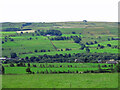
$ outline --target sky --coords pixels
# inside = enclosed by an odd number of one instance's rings
[[[117,22],[118,20],[118,4],[119,0],[1,0],[0,5],[0,12],[1,10],[0,18],[0,22],[56,22],[73,21],[80,21],[84,20],[91,21],[112,22]]]

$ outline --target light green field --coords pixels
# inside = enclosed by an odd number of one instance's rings
[[[58,41],[52,41],[55,46],[59,49],[71,48],[72,50],[72,48],[77,49],[79,49],[81,46],[78,44],[73,42],[75,41],[72,40],[62,40]]]
[[[97,47],[98,45],[99,44],[104,46],[107,47],[107,44],[111,44],[112,46],[117,45],[118,47],[118,40],[113,40],[109,41],[105,41],[97,44],[92,45],[88,45],[86,46],[93,47]]]
[[[0,32],[2,35],[2,36],[6,36],[16,34],[16,32],[12,31],[10,32]]]
[[[71,36],[79,36],[84,37],[82,35],[78,34],[62,34],[62,36],[70,37]]]
[[[83,29],[85,28],[59,28],[61,29],[57,29],[66,34],[71,34],[72,32],[76,32],[77,34],[83,32]]]
[[[21,58],[25,58],[27,55],[28,57],[41,55],[47,54],[48,55],[63,54],[67,54],[65,53],[69,54],[70,52],[70,54],[77,53],[86,53],[86,51],[84,50],[72,50],[70,51],[56,51],[46,52],[42,52],[29,54],[24,54],[20,55]]]
[[[92,74],[42,74],[26,75],[28,74],[24,75],[3,75],[2,78],[2,87],[5,88],[117,88],[118,86],[118,74],[116,73],[106,73],[94,74],[90,73]]]
[[[38,51],[42,49],[47,50],[54,50],[54,48],[51,43],[50,40],[49,41],[46,37],[41,36],[36,40],[34,36],[34,38],[32,37],[34,39],[30,40],[28,40],[26,39],[31,37],[16,38],[15,37],[15,41],[14,42],[8,41],[8,42],[3,44],[2,47],[6,49],[4,50],[3,51],[3,55],[5,55],[9,56],[11,52],[15,52],[19,53],[26,52],[34,52],[35,50],[39,50]],[[11,50],[8,49],[11,48]]]
[[[91,53],[93,52],[102,53],[106,53],[104,52],[109,53],[119,53],[118,50],[119,49],[115,49],[108,48],[104,49],[91,49]]]

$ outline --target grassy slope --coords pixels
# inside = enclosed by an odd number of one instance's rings
[[[13,42],[8,41],[8,42],[3,44],[2,47],[6,49],[4,50],[3,51],[3,55],[5,55],[9,56],[11,52],[18,52],[16,53],[23,52],[34,52],[35,50],[39,50],[38,51],[42,49],[49,50],[54,50],[54,48],[51,43],[46,37],[41,36],[39,37],[38,37],[37,41],[35,38],[37,37],[31,37],[34,39],[30,40],[27,40],[28,37],[17,38],[13,38],[16,40]],[[11,50],[8,49],[11,48]]]
[[[91,52],[99,52],[104,53],[102,52],[114,53],[118,53],[118,51],[119,50],[106,47],[107,44],[111,43],[112,45],[116,45],[118,44],[117,41],[107,41],[107,39],[113,37],[117,37],[118,30],[117,29],[117,25],[116,23],[102,22],[89,22],[85,23],[81,22],[60,22],[56,23],[33,23],[33,24],[29,26],[26,26],[23,28],[27,28],[37,30],[43,27],[48,29],[45,30],[51,29],[55,26],[59,26],[59,28],[55,28],[61,31],[62,31],[63,35],[61,36],[76,36],[81,35],[78,33],[82,33],[82,43],[91,42],[91,41],[94,42],[95,40],[102,45],[105,45],[105,49],[96,49],[97,44],[93,45],[89,45],[89,47],[93,47],[89,49],[91,49]],[[10,41],[4,43],[2,46],[4,49],[2,53],[3,53],[3,56],[10,56],[10,53],[15,52],[19,53],[28,52],[34,52],[31,54],[23,54],[18,56],[22,57],[29,56],[29,57],[35,55],[42,55],[46,54],[53,55],[57,54],[74,53],[82,53],[86,51],[84,50],[79,50],[80,46],[79,44],[73,43],[72,39],[69,43],[66,39],[66,41],[52,41],[57,48],[60,49],[70,48],[73,50],[71,51],[65,51],[61,52],[55,51],[54,47],[52,45],[49,40],[45,37],[37,36],[38,38],[38,40],[35,39],[36,37],[31,36],[27,36],[23,35],[25,36],[12,37],[10,38],[14,38],[15,41],[14,42],[10,42]],[[17,28],[21,26],[25,23],[13,23],[15,24],[8,23],[4,23],[3,26],[3,28],[9,28],[7,27]],[[49,52],[45,52],[41,53],[42,52],[35,53],[34,50],[40,50],[43,49],[47,50],[49,49],[53,51]],[[16,34],[16,32],[2,32],[3,36],[3,37],[7,35]],[[26,40],[31,37],[34,38],[34,39],[30,40]],[[72,32],[76,32],[78,34],[71,34]],[[101,36],[101,39],[97,38],[100,36]],[[49,37],[53,37],[55,36],[51,36]],[[11,50],[8,49],[12,48],[11,49]],[[63,27],[65,28],[62,28]],[[4,41],[4,38],[3,39]]]

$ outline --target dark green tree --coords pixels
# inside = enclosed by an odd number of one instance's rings
[[[3,65],[2,68],[2,74],[5,74],[5,69]]]
[[[27,71],[30,75],[31,71],[29,67],[26,69],[26,73]]]
[[[17,54],[15,53],[11,53],[11,58],[16,58],[17,56]]]

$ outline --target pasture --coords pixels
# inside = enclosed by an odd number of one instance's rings
[[[96,74],[91,73],[87,74],[38,74],[30,75],[26,74],[20,75],[3,75],[2,78],[2,87],[5,88],[118,88],[118,74],[116,73],[104,73]]]
[[[73,42],[75,41],[71,40],[61,40],[59,41],[52,41],[55,46],[59,49],[64,49],[68,48],[75,49],[79,49],[81,46],[78,44]]]
[[[6,49],[3,50],[3,55],[10,56],[10,53],[14,52],[18,52],[16,53],[19,55],[18,53],[23,53],[34,52],[35,50],[39,50],[38,51],[42,49],[49,50],[54,50],[54,48],[51,43],[50,40],[49,40],[45,37],[42,36],[38,37],[31,37],[33,39],[29,40],[26,40],[30,38],[30,37],[20,37],[16,38],[18,37],[12,37],[14,38],[14,42],[9,41],[3,44],[2,47]]]

